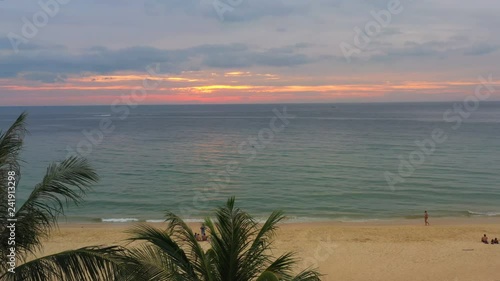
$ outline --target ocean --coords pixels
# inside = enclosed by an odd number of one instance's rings
[[[445,102],[440,103],[306,104],[244,105],[148,105],[133,107],[88,106],[68,107],[0,107],[0,129],[5,130],[22,111],[28,111],[28,134],[22,157],[24,162],[17,196],[20,205],[42,177],[49,163],[59,161],[72,154],[83,155],[89,159],[101,178],[81,206],[70,206],[63,221],[74,222],[108,222],[161,221],[168,210],[188,220],[197,221],[210,214],[231,196],[235,196],[238,206],[260,219],[277,209],[284,210],[289,222],[332,221],[365,221],[421,218],[425,209],[433,217],[500,216],[500,102],[484,102],[475,105]]]

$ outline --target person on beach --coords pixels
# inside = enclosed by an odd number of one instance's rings
[[[488,238],[485,233],[481,240],[483,243],[488,244],[489,244],[488,239]]]
[[[203,222],[200,228],[201,234],[201,241],[208,241],[208,238],[206,234],[206,227],[204,223]]]
[[[428,226],[429,225],[428,218],[429,216],[426,210],[424,213],[424,217],[425,225]]]
[[[205,230],[206,232],[206,227],[204,223],[203,222],[200,228],[201,234],[201,236],[205,236],[206,234]]]
[[[491,240],[491,244],[499,244],[498,240],[499,239],[495,238]]]

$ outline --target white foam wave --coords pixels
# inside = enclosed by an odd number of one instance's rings
[[[467,212],[471,215],[478,216],[500,216],[500,213],[498,212],[476,212],[468,210]]]
[[[146,222],[153,223],[161,223],[166,221],[164,220],[150,219],[148,220],[146,220]]]
[[[187,219],[183,219],[184,222],[192,223],[195,222],[202,222],[206,221],[203,219],[195,219],[189,218]]]
[[[102,218],[101,221],[104,222],[116,222],[120,223],[131,222],[136,222],[140,220],[136,218]]]

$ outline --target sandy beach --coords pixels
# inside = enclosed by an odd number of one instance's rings
[[[363,280],[383,281],[409,280],[422,281],[426,280],[447,281],[500,281],[500,245],[486,245],[479,242],[481,237],[485,232],[489,238],[500,237],[500,220],[496,218],[449,219],[431,220],[431,226],[425,227],[420,220],[411,220],[392,222],[350,223],[333,222],[317,223],[282,224],[277,233],[274,250],[276,255],[286,251],[295,251],[300,258],[300,267],[317,266],[324,275],[323,280],[331,281],[338,280],[346,281]],[[91,245],[100,245],[123,244],[128,235],[124,232],[134,224],[67,224],[63,223],[44,244],[44,254]],[[193,223],[192,227],[197,232],[199,224]],[[160,222],[155,226],[164,227]]]

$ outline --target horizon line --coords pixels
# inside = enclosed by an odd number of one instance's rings
[[[228,105],[276,105],[299,104],[364,104],[406,104],[429,103],[448,103],[465,102],[462,100],[443,100],[441,101],[380,101],[358,102],[354,101],[346,102],[345,101],[339,102],[294,102],[272,103],[192,103],[152,104],[139,104],[136,106],[189,106],[196,105],[205,106]],[[0,105],[0,108],[17,107],[80,107],[103,106],[112,106],[109,104],[69,104],[65,105]],[[500,100],[487,100],[485,101],[480,101],[483,103],[500,102]]]

